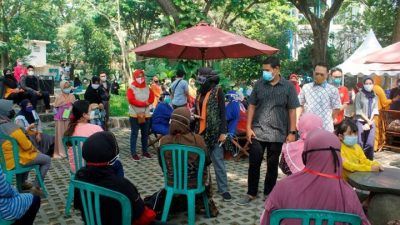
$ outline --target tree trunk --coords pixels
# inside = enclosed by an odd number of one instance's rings
[[[316,27],[312,26],[313,32],[313,41],[314,39],[312,50],[312,63],[314,67],[317,63],[323,63],[327,64],[327,46],[329,34],[329,24],[326,26],[318,26]],[[314,30],[318,28],[318,31]]]
[[[399,42],[400,40],[400,1],[398,1],[397,9],[397,13],[396,20],[393,33],[393,43]]]
[[[171,0],[157,0],[158,3],[163,11],[165,15],[170,16],[174,19],[175,27],[179,25],[180,21],[179,16],[179,11],[178,9]]]

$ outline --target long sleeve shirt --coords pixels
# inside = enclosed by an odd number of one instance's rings
[[[379,166],[380,165],[378,162],[367,159],[360,145],[357,144],[351,147],[348,146],[342,143],[341,148],[341,154],[343,162],[344,173],[343,174],[345,179],[347,179],[348,174],[354,172],[360,172],[371,171],[371,167],[375,165]]]

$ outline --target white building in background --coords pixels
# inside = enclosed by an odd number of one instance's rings
[[[47,46],[50,42],[48,41],[34,40],[31,40],[27,41],[26,46],[30,51],[30,55],[26,56],[25,59],[27,63],[34,66],[35,67],[43,67],[47,65]]]

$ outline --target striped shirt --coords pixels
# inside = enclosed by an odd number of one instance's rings
[[[33,199],[33,195],[28,193],[24,194],[20,194],[7,182],[4,174],[0,167],[0,217],[5,220],[13,220],[20,219],[26,212],[29,208],[32,203]]]
[[[295,109],[300,106],[294,85],[290,82],[282,78],[280,78],[279,82],[274,86],[267,82],[261,79],[257,81],[249,98],[249,103],[256,106],[254,116],[252,123],[252,128],[255,133],[257,140],[265,142],[278,142],[282,143],[285,142],[289,128],[289,109]]]

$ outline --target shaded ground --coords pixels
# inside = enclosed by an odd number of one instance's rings
[[[214,199],[219,209],[220,213],[218,217],[209,219],[200,214],[196,214],[196,224],[215,224],[246,225],[259,224],[259,218],[263,208],[263,204],[261,197],[246,207],[237,206],[234,202],[240,198],[246,191],[247,183],[247,175],[248,163],[246,159],[239,162],[231,161],[226,161],[230,190],[234,199],[231,203],[223,202],[220,196],[214,194]],[[66,198],[69,179],[69,170],[67,160],[53,160],[51,169],[46,178],[45,183],[49,193],[49,197],[43,200],[42,205],[38,214],[35,224],[40,225],[82,224],[79,212],[72,210],[71,218],[64,218],[65,197]],[[121,153],[120,155],[124,167],[125,175],[131,182],[135,184],[142,196],[150,195],[163,187],[163,180],[160,168],[156,158],[135,162],[130,159],[129,148],[129,130],[119,130],[115,132],[120,148]],[[400,154],[386,151],[380,153],[376,153],[376,159],[388,167],[391,162],[400,161]],[[184,212],[170,217],[170,222],[178,224],[186,224],[187,216]],[[266,166],[263,162],[262,171],[262,181],[266,170]],[[213,183],[216,184],[213,170],[212,168]],[[259,190],[263,189],[261,181]],[[283,177],[280,171],[279,179]],[[154,156],[154,149],[151,150]]]

